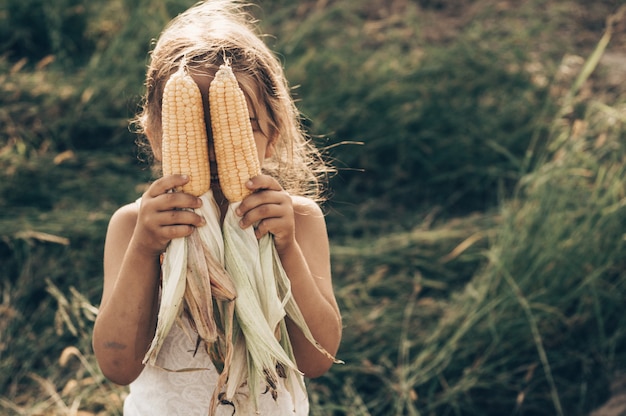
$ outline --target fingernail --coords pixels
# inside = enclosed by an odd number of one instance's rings
[[[187,180],[188,179],[188,175],[184,174],[182,175],[182,179]]]
[[[239,223],[239,225],[241,228],[245,228],[245,225],[243,220],[240,220]]]
[[[253,187],[253,182],[250,180],[249,179],[246,183],[246,187],[251,188]]]
[[[202,226],[206,225],[206,221],[202,216],[201,219],[200,226]]]

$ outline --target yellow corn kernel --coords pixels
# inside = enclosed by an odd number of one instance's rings
[[[182,187],[182,191],[198,196],[207,192],[210,188],[210,170],[208,148],[208,140],[201,94],[198,86],[181,64],[180,69],[169,78],[164,89],[162,105],[162,167],[164,175],[177,174],[185,174],[189,176],[189,182]]]
[[[214,147],[220,186],[224,195],[231,203],[240,201],[251,193],[244,185],[250,178],[261,173],[261,169],[245,97],[230,66],[226,64],[221,65],[209,87],[209,101]]]

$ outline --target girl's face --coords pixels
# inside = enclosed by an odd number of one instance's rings
[[[253,103],[250,94],[245,93],[246,90],[254,91],[255,85],[247,85],[245,78],[243,84],[244,95],[246,96],[247,105],[259,159],[261,166],[266,158],[272,155],[273,145],[271,138],[265,132],[271,131],[269,124],[269,116],[265,110],[265,106],[260,103]],[[209,150],[210,168],[211,172],[217,172],[217,164],[213,144],[213,140],[210,127],[211,125],[208,98],[208,90],[214,74],[197,74],[191,73],[192,77],[199,86],[203,99],[205,122],[209,139]],[[213,186],[217,184],[217,176],[212,176],[211,181]],[[260,95],[257,92],[256,96]]]

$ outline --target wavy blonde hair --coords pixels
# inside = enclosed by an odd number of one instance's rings
[[[252,99],[253,105],[264,105],[264,112],[268,115],[270,132],[266,132],[274,147],[273,153],[264,163],[264,171],[276,178],[289,193],[308,197],[320,202],[328,174],[333,170],[324,161],[320,152],[306,136],[302,129],[300,115],[291,96],[281,63],[263,41],[255,26],[256,21],[246,10],[246,4],[235,0],[212,0],[198,3],[172,20],[165,28],[158,39],[152,52],[146,78],[146,93],[144,97],[142,110],[135,119],[140,132],[148,136],[152,153],[160,159],[162,97],[165,84],[170,75],[176,71],[183,61],[193,70],[213,74],[225,60],[229,61],[244,90]]]

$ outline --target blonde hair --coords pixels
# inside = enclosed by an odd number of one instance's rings
[[[319,151],[302,132],[300,115],[291,96],[282,66],[277,58],[262,40],[254,25],[256,21],[245,10],[245,4],[235,0],[212,0],[198,3],[172,20],[161,34],[152,52],[146,78],[146,92],[142,110],[136,119],[139,129],[148,136],[152,152],[160,157],[161,131],[161,105],[164,86],[170,75],[176,71],[183,60],[189,68],[207,73],[214,73],[225,60],[229,61],[242,86],[254,105],[263,105],[271,131],[266,132],[274,148],[272,155],[264,163],[264,170],[277,179],[290,194],[305,196],[320,201],[323,189],[322,183],[332,169],[325,163]]]

